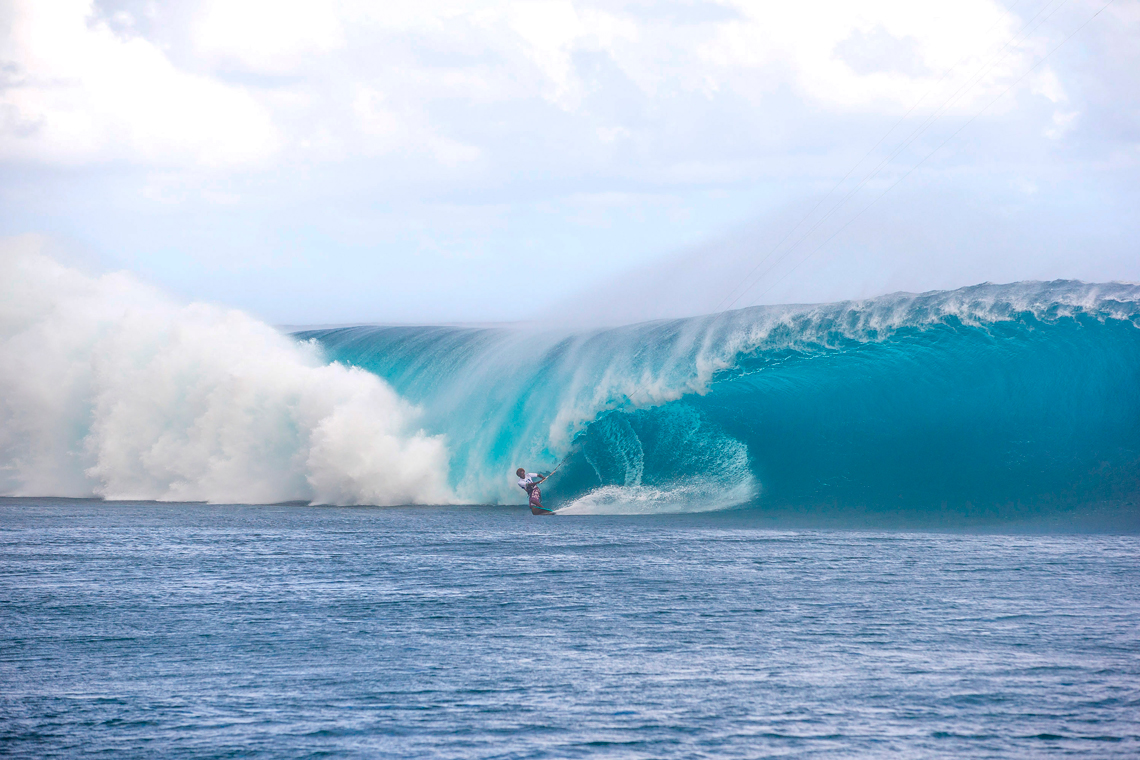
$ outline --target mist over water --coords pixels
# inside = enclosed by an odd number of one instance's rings
[[[547,305],[541,314],[552,322],[592,327],[705,315],[762,304],[823,303],[874,298],[892,292],[950,291],[976,283],[1072,279],[1095,282],[1136,279],[1132,269],[1140,224],[1119,200],[1077,207],[1054,192],[1035,193],[1033,203],[1003,203],[985,183],[973,181],[967,189],[942,184],[901,187],[881,202],[865,207],[862,196],[842,203],[843,191],[786,201],[747,224],[637,265]]]
[[[326,362],[317,347],[296,341],[241,312],[204,304],[183,304],[123,273],[91,278],[31,251],[15,250],[0,258],[0,491],[8,495],[102,496],[106,498],[266,502],[296,499],[338,503],[439,503],[454,500],[445,483],[448,464],[444,440],[421,432],[415,422],[420,413],[372,373]]]
[[[260,503],[290,500],[342,504],[519,503],[523,497],[510,476],[516,467],[559,469],[543,492],[548,503],[565,513],[648,513],[748,508],[767,514],[871,515],[888,524],[1040,519],[1043,514],[1094,514],[1112,524],[1136,526],[1140,470],[1140,286],[1063,281],[991,285],[819,305],[756,307],[707,316],[592,329],[537,327],[347,327],[284,334],[242,313],[204,304],[182,304],[125,274],[89,277],[30,250],[9,250],[3,258],[4,306],[0,328],[0,486],[4,494]]]

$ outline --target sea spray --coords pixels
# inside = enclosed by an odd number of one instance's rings
[[[442,503],[455,499],[447,485],[448,457],[445,437],[423,433],[417,422],[420,412],[375,374],[326,361],[317,345],[295,340],[241,312],[204,304],[183,304],[123,273],[91,278],[26,248],[8,247],[0,259],[0,421],[0,487],[5,495],[100,495],[108,498],[261,502],[296,500],[344,504]]]

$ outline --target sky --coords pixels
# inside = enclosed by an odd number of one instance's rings
[[[55,257],[93,271],[127,270],[186,299],[224,303],[281,325],[363,322],[487,322],[538,319],[637,320],[767,303],[821,301],[1024,279],[1140,280],[1140,3],[1135,0],[965,0],[923,2],[512,2],[221,0],[0,0],[0,236],[30,238]]]

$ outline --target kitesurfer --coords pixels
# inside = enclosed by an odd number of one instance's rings
[[[542,476],[537,473],[527,473],[524,468],[519,468],[516,472],[518,479],[518,485],[528,494],[531,511],[535,515],[554,514],[553,511],[544,507],[541,502],[541,493],[538,485],[546,479],[546,476]]]

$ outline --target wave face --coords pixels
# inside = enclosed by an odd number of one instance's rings
[[[450,448],[450,486],[462,501],[521,501],[510,473],[519,466],[548,469],[565,460],[544,493],[564,512],[636,512],[687,511],[746,506],[764,510],[811,510],[1018,518],[1042,510],[1109,506],[1135,518],[1140,487],[1140,286],[1062,281],[976,286],[948,292],[892,295],[863,301],[811,306],[758,307],[718,315],[585,332],[445,327],[360,327],[307,331],[296,337],[319,344],[329,359],[376,374],[421,410],[426,434],[444,436]]]

